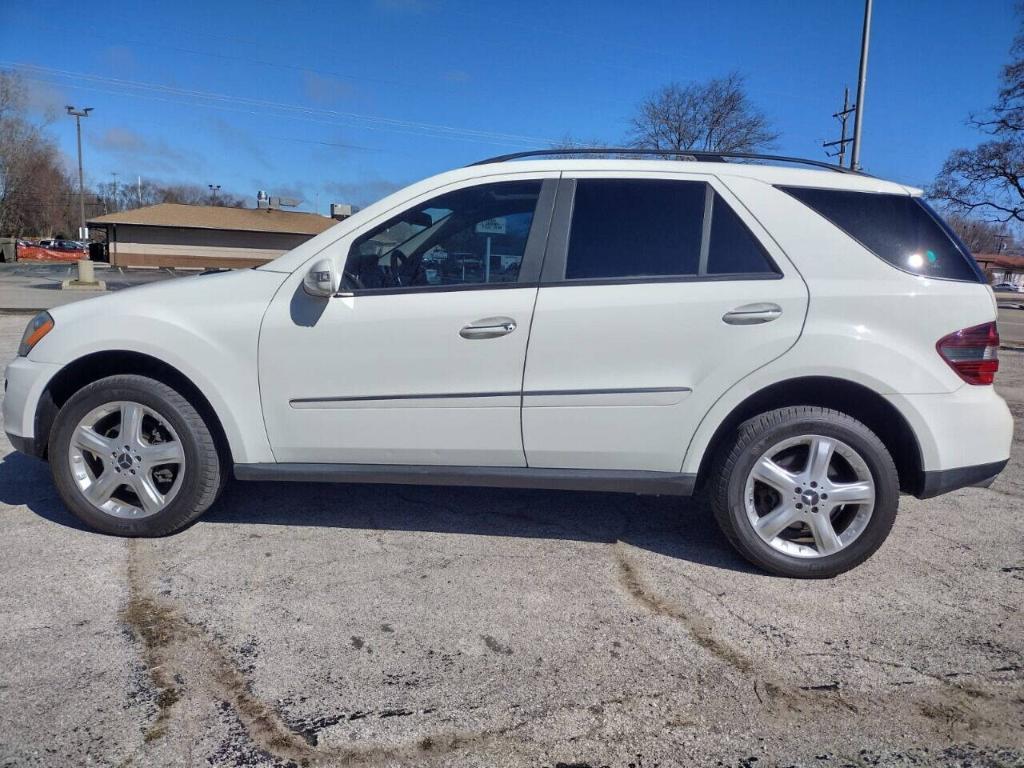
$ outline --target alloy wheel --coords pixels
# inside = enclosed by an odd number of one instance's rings
[[[104,404],[90,411],[76,426],[72,434],[68,450],[68,461],[74,481],[85,498],[98,509],[115,517],[137,519],[152,516],[168,506],[180,490],[185,468],[184,446],[166,418],[154,410],[137,402],[119,401]]]
[[[866,462],[851,446],[835,438],[818,435],[802,435],[776,443],[759,457],[748,474],[744,491],[744,502],[748,520],[759,537],[773,549],[791,556],[814,558],[832,555],[846,548],[863,533],[871,517],[875,503],[875,484]]]

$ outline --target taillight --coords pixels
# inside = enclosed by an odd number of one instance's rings
[[[942,357],[965,382],[974,385],[991,385],[999,366],[998,356],[999,338],[996,322],[991,322],[956,331],[944,337],[937,342],[936,349]]]

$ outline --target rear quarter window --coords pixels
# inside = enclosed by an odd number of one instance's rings
[[[977,282],[986,282],[972,256],[934,211],[918,198],[903,195],[798,187],[778,187],[783,191],[805,204],[885,261],[905,272],[935,278]]]

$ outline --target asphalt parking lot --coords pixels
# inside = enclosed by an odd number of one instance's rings
[[[873,560],[834,581],[802,582],[765,576],[735,556],[700,503],[616,495],[498,490],[234,483],[208,516],[181,534],[161,540],[127,541],[86,532],[62,509],[44,464],[13,453],[0,435],[0,766],[284,766],[288,765],[613,766],[733,765],[737,766],[1024,765],[1024,453],[1019,425],[1011,465],[990,490],[970,489],[926,502],[904,497],[893,535]],[[999,387],[1019,419],[1024,413],[1024,352],[1004,351]],[[26,316],[0,316],[0,360],[12,357]]]
[[[0,310],[28,311],[44,309],[98,295],[94,290],[60,290],[62,280],[77,278],[77,265],[72,263],[38,262],[25,261],[12,263],[0,263]],[[172,277],[195,274],[197,270],[185,270],[113,267],[97,262],[94,266],[96,278],[105,282],[107,289],[112,291]]]

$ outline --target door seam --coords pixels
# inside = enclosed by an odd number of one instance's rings
[[[535,290],[534,300],[530,315],[530,320],[527,331],[527,338],[524,350],[519,396],[519,413],[521,448],[525,468],[530,468],[525,441],[525,431],[523,422],[524,408],[524,395],[526,368],[529,357],[529,347],[532,336],[532,329],[537,307],[541,282],[544,272],[545,263],[547,259],[550,236],[558,194],[561,188],[564,173],[560,172],[558,176],[555,198],[551,206],[545,230],[544,251],[540,266],[538,285]]]

